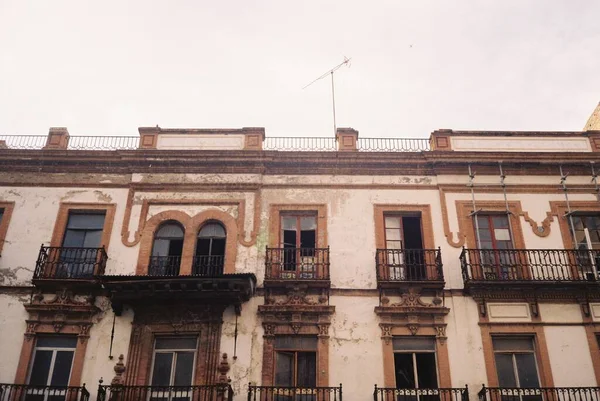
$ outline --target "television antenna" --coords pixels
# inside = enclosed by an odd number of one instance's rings
[[[344,61],[326,72],[306,85],[301,89],[305,89],[310,86],[314,83],[328,76],[331,76],[332,103],[333,120],[334,136],[335,136],[337,128],[336,123],[336,116],[335,99],[334,76],[334,72],[341,68],[342,66],[346,66],[350,67],[351,58],[344,57]]]

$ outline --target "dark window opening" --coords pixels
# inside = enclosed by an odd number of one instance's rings
[[[536,388],[540,386],[534,347],[533,339],[529,337],[492,337],[499,387]]]
[[[224,260],[226,245],[226,232],[224,227],[218,223],[208,223],[202,227],[198,234],[194,264],[194,274],[203,275],[219,275],[223,273]]]
[[[90,277],[94,274],[94,270],[100,256],[98,249],[100,249],[105,219],[105,212],[91,212],[75,211],[69,213],[68,219],[62,242],[62,249],[54,255],[59,255],[59,262],[56,266],[56,277],[79,278]]]
[[[510,252],[514,247],[513,239],[508,215],[504,214],[479,214],[475,216],[477,224],[477,229],[476,233],[477,237],[478,248],[481,249],[480,255],[484,278],[488,280],[496,280],[519,279],[524,275],[520,268],[527,262],[519,260],[519,253]]]
[[[151,258],[149,268],[149,275],[166,275],[170,276],[179,274],[179,270],[183,246],[184,230],[178,223],[172,222],[162,224],[156,232],[154,238]]]
[[[315,387],[316,385],[317,337],[289,336],[281,336],[275,338],[275,364],[274,385],[288,387]],[[279,400],[283,401],[287,399],[285,396],[279,396]],[[290,395],[289,399],[292,399]]]
[[[438,383],[437,366],[435,348],[435,339],[426,337],[395,337],[393,340],[396,388],[401,389],[438,389]],[[403,396],[402,398],[418,400],[425,399],[423,395],[416,394],[412,396]]]
[[[426,280],[427,274],[425,263],[425,255],[423,251],[423,241],[421,216],[417,215],[384,215],[386,254],[386,263],[389,269],[389,278],[392,280]]]
[[[191,386],[193,379],[197,345],[197,337],[157,337],[155,341],[151,385],[156,387],[181,386]],[[177,394],[173,394],[167,389],[162,389],[156,388],[151,391],[150,398],[152,400],[178,399]],[[188,390],[181,390],[187,395],[186,400],[191,395]],[[168,395],[171,394],[172,398]]]
[[[580,250],[577,254],[577,263],[588,280],[595,280],[600,277],[600,214],[576,214],[571,217],[573,226],[568,228],[571,236],[575,235],[574,244],[575,249]]]
[[[314,278],[317,263],[319,263],[316,253],[317,243],[317,216],[313,213],[308,214],[285,214],[281,216],[281,223],[280,246],[282,248],[282,278],[294,278],[297,274],[299,278]]]
[[[77,342],[77,336],[50,336],[37,336],[36,343],[28,382],[30,385],[43,386],[68,386],[71,373],[73,359]],[[53,395],[49,396],[48,399],[57,400],[64,400],[67,392],[53,391]],[[26,399],[33,401],[43,401],[46,394],[28,394]]]

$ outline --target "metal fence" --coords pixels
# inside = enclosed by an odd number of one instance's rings
[[[507,281],[531,281],[535,282],[544,281],[573,282],[596,281],[598,277],[598,271],[600,260],[600,252],[592,250],[536,249],[532,250],[522,249],[508,249],[504,250],[490,249],[463,249],[460,257],[461,269],[465,283],[476,281],[498,282]]]
[[[370,152],[414,152],[427,151],[431,150],[429,140],[425,138],[358,138],[357,143],[357,147],[359,151]]]
[[[139,143],[139,136],[70,136],[68,142],[68,150],[129,150],[138,149]],[[0,141],[4,141],[2,147],[10,149],[21,149],[28,150],[42,149],[47,145],[48,136],[44,135],[34,135],[30,136],[24,135],[0,135]]]
[[[233,397],[233,391],[231,386],[227,384],[216,384],[214,385],[174,386],[123,386],[99,385],[97,399],[97,401],[232,401]]]
[[[342,386],[340,383],[339,387],[303,387],[265,386],[254,386],[250,385],[248,389],[248,396],[247,401],[342,401]]]
[[[377,281],[444,281],[441,251],[438,247],[438,249],[377,249],[376,253]]]
[[[33,279],[90,279],[97,275],[103,275],[108,257],[104,248],[49,247],[42,245],[39,252]]]
[[[375,401],[469,401],[469,396],[468,387],[460,388],[428,388],[416,389],[394,388],[379,388],[376,384],[373,396]]]
[[[266,137],[263,143],[263,150],[290,151],[337,151],[337,143],[335,138],[331,137]]]
[[[71,386],[46,386],[36,385],[14,384],[8,384],[0,383],[0,401],[89,401],[90,395],[84,386],[79,387]]]
[[[600,387],[565,387],[535,388],[489,388],[484,386],[478,394],[480,401],[600,401]]]
[[[266,248],[266,260],[265,279],[285,280],[287,279],[296,280],[329,280],[329,248]]]

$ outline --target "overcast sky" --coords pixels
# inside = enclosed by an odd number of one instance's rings
[[[268,136],[332,136],[331,81],[326,78],[303,90],[303,86],[350,56],[351,67],[339,69],[335,76],[338,127],[355,127],[362,137],[427,137],[432,130],[443,128],[478,130],[581,130],[600,98],[600,0],[485,0],[295,1],[222,1],[178,0],[164,1],[0,0],[0,134],[46,134],[50,126],[67,126],[71,135],[136,135],[139,126],[215,128],[266,126]]]

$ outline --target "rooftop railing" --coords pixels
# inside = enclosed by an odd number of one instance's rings
[[[70,136],[67,150],[131,150],[138,149],[139,143],[139,136]],[[30,150],[43,149],[47,144],[48,136],[44,135],[34,135],[30,136],[22,135],[0,135],[0,141],[3,141],[3,148]]]
[[[335,137],[266,137],[262,144],[262,149],[270,151],[293,151],[304,152],[308,151],[333,152],[338,151],[339,145]],[[65,146],[67,150],[102,150],[106,151],[117,150],[135,150],[140,148],[140,136],[69,136]],[[418,152],[431,150],[429,140],[425,138],[358,138],[355,149],[361,152]],[[40,150],[46,148],[48,144],[48,135],[0,135],[0,149]],[[59,149],[54,146],[49,146],[54,149]]]
[[[374,401],[469,401],[469,396],[468,387],[460,388],[425,388],[417,389],[395,388],[379,388],[376,384],[373,396]]]
[[[484,249],[463,249],[460,259],[462,273],[465,284],[472,282],[593,282],[598,280],[598,269],[600,265],[600,250],[575,250],[541,249],[530,250],[524,249],[508,249],[504,250]]]
[[[23,384],[8,384],[0,383],[0,401],[87,401],[91,398],[89,392],[86,390],[85,385],[80,387],[76,386],[47,386]]]
[[[297,386],[293,387],[277,386],[254,386],[250,385],[248,388],[248,394],[247,401],[342,401],[342,386],[340,383],[339,387],[307,387]]]
[[[104,274],[108,257],[104,248],[51,247],[42,245],[39,252],[33,279],[91,279],[95,276]]]
[[[544,388],[540,387],[528,388],[493,388],[484,386],[478,393],[479,401],[596,401],[600,400],[600,387],[552,387]]]

